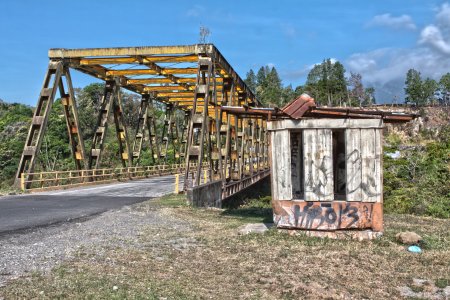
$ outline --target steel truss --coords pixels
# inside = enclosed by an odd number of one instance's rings
[[[224,186],[240,187],[237,182],[250,182],[248,178],[259,178],[259,173],[268,174],[268,143],[265,117],[237,114],[222,108],[227,107],[255,108],[260,106],[253,93],[214,46],[201,45],[122,48],[70,49],[51,49],[49,53],[50,61],[32,121],[16,177],[17,184],[24,174],[32,174],[36,160],[48,123],[48,117],[58,89],[62,99],[71,149],[77,170],[99,169],[110,115],[113,114],[119,149],[120,159],[123,167],[139,166],[143,151],[150,151],[154,164],[180,163],[184,161],[185,189],[202,184],[204,163],[208,164],[207,180],[212,181],[221,180]],[[105,87],[91,149],[85,152],[69,68],[77,70],[105,81]],[[125,125],[121,98],[121,88],[140,94],[141,102],[136,127],[128,131]],[[154,105],[162,106],[165,112],[163,123],[158,124]],[[134,139],[129,142],[129,132]],[[26,183],[33,178],[26,178]]]

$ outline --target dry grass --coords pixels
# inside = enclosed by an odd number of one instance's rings
[[[185,230],[160,231],[157,227],[142,228],[142,247],[138,250],[110,249],[103,255],[98,255],[86,249],[78,254],[76,259],[65,263],[48,274],[38,274],[18,280],[1,289],[0,295],[7,299],[23,298],[62,299],[70,298],[97,299],[263,299],[365,299],[387,299],[400,298],[398,287],[411,285],[413,278],[426,279],[437,282],[448,282],[450,275],[450,220],[391,215],[386,217],[386,234],[381,240],[362,242],[312,238],[303,236],[292,237],[272,229],[262,235],[252,234],[244,236],[237,235],[237,228],[244,223],[267,220],[269,209],[245,207],[234,211],[208,210],[195,210],[183,205],[179,198],[167,197],[158,203],[157,209],[164,215],[189,221],[191,227]],[[407,252],[404,247],[396,243],[394,237],[396,233],[403,230],[413,230],[425,237],[424,253],[418,255]]]

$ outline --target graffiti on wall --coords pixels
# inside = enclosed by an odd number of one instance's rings
[[[274,216],[274,221],[278,227],[284,227],[314,230],[332,230],[356,228],[373,228],[381,225],[375,224],[374,220],[379,220],[382,213],[381,203],[345,202],[344,201],[322,202],[290,201],[275,201]]]
[[[372,157],[368,157],[361,160],[361,154],[358,149],[354,149],[347,157],[347,162],[351,167],[347,168],[347,180],[349,184],[348,194],[356,193],[356,192],[360,191],[369,197],[374,197],[382,195],[379,191],[380,189],[377,185],[377,181],[375,176],[380,176],[379,172],[377,172],[377,166],[380,162]]]

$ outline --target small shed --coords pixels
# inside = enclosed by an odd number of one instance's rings
[[[302,230],[311,235],[337,237],[342,234],[358,238],[373,238],[383,233],[383,183],[382,160],[382,130],[385,122],[407,122],[414,118],[414,115],[376,111],[374,110],[318,107],[310,96],[304,94],[282,108],[276,118],[268,123],[270,138],[272,201],[276,227],[292,230]]]

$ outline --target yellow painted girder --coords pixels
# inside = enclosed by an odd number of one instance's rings
[[[169,83],[173,83],[172,79],[166,78],[147,78],[145,79],[129,79],[127,80],[127,84],[158,84]],[[194,77],[190,78],[177,78],[176,83],[191,83],[195,84],[198,80]],[[219,86],[223,83],[223,79],[221,78],[216,78],[217,85]]]
[[[143,64],[151,62],[158,63],[170,63],[187,62],[185,63],[194,62],[198,62],[198,55],[185,55],[183,56],[158,56],[136,57],[122,57],[90,58],[84,58],[80,59],[80,65],[92,65],[115,64]]]
[[[188,90],[184,87],[180,86],[146,86],[144,89],[144,90],[149,92],[154,91],[160,92],[158,91],[167,92],[165,91],[169,92],[172,91],[176,93],[177,93],[177,89],[179,91],[184,91]],[[191,87],[192,90],[195,89],[195,85]]]
[[[182,62],[187,60],[192,63],[196,62],[200,56],[207,56],[212,58],[215,64],[217,73],[224,78],[231,78],[237,91],[244,91],[248,93],[249,101],[253,102],[257,102],[252,92],[246,87],[245,83],[233,69],[214,45],[210,44],[204,45],[198,44],[196,45],[162,46],[128,47],[77,49],[49,49],[49,56],[51,60],[63,60],[70,64],[71,67],[93,76],[106,80],[110,77],[119,76],[124,76],[120,79],[126,80],[132,78],[124,78],[125,76],[142,75],[156,75],[167,76],[172,79],[172,83],[182,84],[170,77],[174,74],[197,74],[197,68],[187,69],[180,68],[176,69],[158,70],[162,66],[154,67],[157,71],[150,69],[148,70],[144,69],[108,70],[101,65],[114,64],[120,64],[137,63],[150,66],[159,62],[170,62],[168,61]],[[143,84],[137,83],[130,83],[128,87],[124,86],[130,90],[139,93],[145,93]]]
[[[169,46],[155,46],[133,47],[98,48],[66,49],[50,49],[48,53],[49,58],[71,58],[92,57],[99,56],[97,57],[118,56],[138,56],[155,55],[186,54],[212,53],[214,49],[213,45],[207,44],[209,45],[191,45]]]
[[[184,97],[172,97],[168,98],[169,103],[170,102],[185,101],[193,101],[194,99],[194,97],[191,98],[191,99],[187,97],[183,98]]]
[[[179,104],[180,105],[193,105],[193,99],[192,101],[190,100],[186,101],[185,99],[184,101],[182,100],[175,101],[169,100],[169,102],[175,102]],[[204,105],[204,101],[197,101],[197,105],[202,105],[202,106]],[[217,105],[219,105],[220,107],[221,103],[220,100],[219,102],[218,100]]]
[[[137,69],[115,70],[107,70],[106,72],[106,76],[120,76],[141,75],[155,75],[176,74],[196,74],[197,72],[197,68],[164,68],[161,73],[157,72],[156,70],[150,69]]]
[[[181,98],[185,97],[189,97],[193,98],[194,96],[194,92],[190,92],[184,91],[186,92],[175,92],[169,93],[171,92],[163,93],[157,93],[157,96],[160,97],[177,97]],[[216,95],[221,96],[221,93],[219,92],[216,93],[218,94]],[[146,89],[147,87],[143,88]]]

